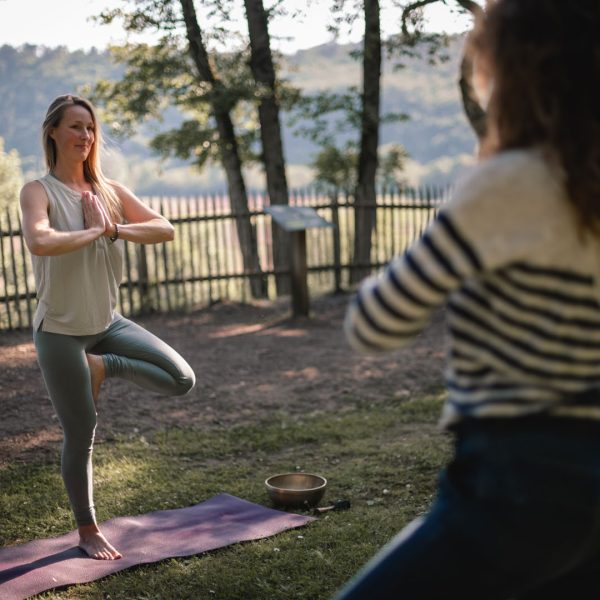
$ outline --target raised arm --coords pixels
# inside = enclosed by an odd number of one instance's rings
[[[517,262],[527,261],[530,257],[562,239],[565,225],[565,215],[574,218],[568,210],[559,174],[540,152],[516,150],[501,153],[480,163],[457,183],[451,198],[425,233],[403,256],[396,257],[380,276],[366,279],[348,311],[345,326],[349,342],[356,348],[365,352],[392,349],[405,345],[422,330],[433,310],[445,302],[446,298],[467,279],[483,272],[491,272]]]
[[[118,224],[118,238],[133,242],[147,244],[174,240],[174,228],[167,219],[141,201],[137,196],[124,186],[116,182],[111,182],[122,203],[125,224]],[[109,229],[115,233],[115,224],[109,224]]]
[[[347,339],[355,349],[365,352],[383,351],[401,347],[409,343],[425,326],[432,312],[445,301],[447,296],[460,285],[461,281],[479,270],[481,266],[478,257],[447,216],[442,212],[419,241],[402,256],[395,258],[382,274],[367,279],[361,286],[346,315],[345,328]]]
[[[51,227],[48,214],[48,198],[42,185],[35,180],[26,184],[22,189],[20,199],[23,232],[26,244],[30,252],[35,255],[46,256],[55,256],[75,251],[89,244],[105,234],[106,224],[97,199],[88,194],[82,202],[86,219],[86,228],[78,231],[59,231]]]

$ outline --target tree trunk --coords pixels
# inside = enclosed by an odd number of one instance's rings
[[[464,111],[468,120],[479,140],[483,139],[486,133],[486,113],[477,99],[473,85],[473,58],[468,49],[469,45],[469,39],[467,38],[466,45],[466,49],[463,55],[460,67],[460,74],[459,85]],[[472,0],[457,0],[457,3],[463,8],[471,12],[474,18],[482,17],[483,8]]]
[[[262,147],[262,154],[265,170],[270,204],[287,205],[289,200],[279,114],[279,107],[277,99],[275,73],[270,45],[267,16],[262,0],[244,0],[249,33],[251,53],[250,65],[260,99],[258,109]],[[281,228],[273,226],[273,245],[274,267],[276,271],[288,269],[287,247],[289,244],[288,235]],[[278,294],[287,293],[289,289],[289,278],[276,275],[276,285]]]
[[[250,220],[247,195],[235,133],[228,106],[223,100],[225,96],[223,87],[212,71],[192,0],[180,0],[185,22],[190,55],[202,80],[211,84],[213,89],[212,113],[215,119],[219,136],[219,144],[221,159],[226,175],[231,207],[236,216],[236,227],[243,259],[244,271],[257,274],[250,278],[252,297],[257,298],[267,297],[267,287],[265,278],[261,271],[257,249],[256,234]]]
[[[370,264],[371,238],[376,220],[376,174],[378,161],[380,98],[381,58],[380,10],[378,0],[364,0],[365,28],[363,55],[363,83],[360,145],[357,186],[355,196],[355,223],[354,268],[351,272],[351,282],[358,282],[367,272],[366,265]]]
[[[470,124],[479,140],[483,139],[486,133],[486,113],[477,100],[474,88],[472,84],[473,72],[473,64],[472,59],[468,54],[464,54],[461,63],[459,85],[464,111]]]

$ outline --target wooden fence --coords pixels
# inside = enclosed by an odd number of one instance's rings
[[[147,246],[125,243],[125,275],[119,291],[119,311],[127,316],[159,312],[185,311],[206,307],[219,300],[250,301],[250,278],[258,274],[244,272],[235,223],[236,215],[231,212],[228,197],[224,195],[208,195],[203,197],[145,198],[148,203],[168,218],[175,227],[175,241]],[[306,238],[309,290],[312,295],[347,288],[350,284],[350,271],[361,268],[361,273],[379,269],[395,255],[401,252],[419,236],[445,199],[445,192],[440,189],[421,189],[379,194],[376,207],[365,207],[360,210],[376,210],[377,216],[369,265],[353,265],[354,221],[356,210],[350,197],[336,198],[311,191],[293,192],[290,197],[290,205],[311,207],[335,227],[306,230]],[[0,331],[30,327],[36,304],[34,283],[30,260],[22,235],[17,208],[5,212],[0,220]],[[276,227],[264,210],[268,199],[257,193],[249,198],[250,219],[256,234],[260,267],[268,282],[268,296],[272,299],[276,296],[270,228]],[[281,274],[290,275],[288,269]]]

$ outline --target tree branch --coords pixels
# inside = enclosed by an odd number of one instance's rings
[[[473,60],[469,53],[465,52],[461,61],[460,72],[459,86],[462,98],[463,106],[465,113],[478,138],[482,139],[486,132],[486,113],[479,103],[472,83],[473,75]],[[402,16],[402,33],[406,36],[410,35],[407,24],[413,12],[426,6],[440,2],[446,3],[445,0],[418,0],[408,5],[403,9]],[[473,0],[455,0],[460,7],[471,14],[476,18],[482,15],[483,9],[478,3]]]
[[[474,17],[478,17],[483,13],[483,9],[478,3],[473,0],[456,0],[457,4],[459,4],[462,8],[471,13]]]
[[[408,31],[407,22],[413,12],[426,6],[440,2],[446,4],[445,0],[417,0],[403,8],[401,20],[402,26],[402,32],[404,35],[408,35]],[[458,5],[466,11],[470,12],[475,17],[480,16],[483,12],[483,8],[478,3],[473,0],[455,0]]]
[[[435,4],[441,0],[418,0],[410,4],[403,8],[401,19],[402,27],[402,33],[405,35],[409,35],[408,28],[406,24],[412,13],[417,10],[431,4]]]

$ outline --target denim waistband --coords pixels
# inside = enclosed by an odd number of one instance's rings
[[[509,417],[467,418],[450,427],[450,431],[460,436],[472,433],[490,433],[509,434],[513,432],[521,432],[582,435],[597,436],[600,442],[600,420],[587,418],[559,417],[544,415],[529,415],[531,416]]]

